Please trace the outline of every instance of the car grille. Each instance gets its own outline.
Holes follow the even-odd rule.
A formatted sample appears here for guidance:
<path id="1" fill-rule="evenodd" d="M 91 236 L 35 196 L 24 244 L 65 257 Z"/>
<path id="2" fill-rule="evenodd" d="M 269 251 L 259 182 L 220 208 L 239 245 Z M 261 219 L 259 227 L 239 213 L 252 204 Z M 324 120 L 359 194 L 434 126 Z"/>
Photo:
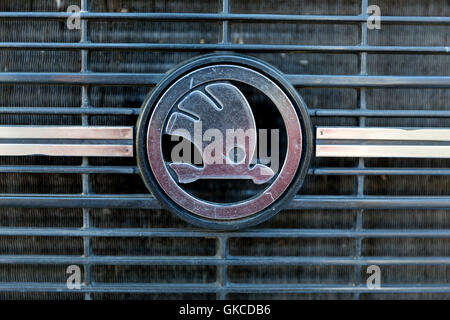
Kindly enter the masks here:
<path id="1" fill-rule="evenodd" d="M 151 198 L 140 177 L 135 159 L 36 157 L 0 157 L 0 298 L 67 299 L 145 299 L 159 298 L 210 299 L 266 298 L 314 299 L 449 298 L 450 267 L 450 164 L 450 160 L 352 159 L 315 159 L 300 194 L 280 214 L 258 227 L 231 233 L 194 229 L 162 209 L 159 203 Z M 450 6 L 447 0 L 378 0 L 274 1 L 200 0 L 190 1 L 98 0 L 0 1 L 0 125 L 107 125 L 134 126 L 145 96 L 167 71 L 183 60 L 213 51 L 230 51 L 243 53 L 265 60 L 281 70 L 298 89 L 307 104 L 314 126 L 449 127 Z M 80 290 L 67 289 L 68 265 L 82 265 L 83 283 Z M 68 5 L 79 5 L 83 11 L 80 31 L 66 28 Z M 366 23 L 368 6 L 374 4 L 382 8 L 381 30 L 369 30 Z M 376 264 L 381 267 L 381 289 L 373 290 L 366 287 L 367 266 Z"/>

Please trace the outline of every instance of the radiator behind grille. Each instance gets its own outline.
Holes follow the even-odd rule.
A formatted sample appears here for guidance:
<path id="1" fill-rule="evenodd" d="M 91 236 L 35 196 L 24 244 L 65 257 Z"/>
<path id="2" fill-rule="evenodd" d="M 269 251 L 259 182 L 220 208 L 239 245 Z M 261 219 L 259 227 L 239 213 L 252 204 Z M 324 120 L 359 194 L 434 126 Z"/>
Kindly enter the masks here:
<path id="1" fill-rule="evenodd" d="M 312 299 L 448 298 L 450 291 L 450 210 L 450 160 L 413 160 L 315 159 L 303 189 L 285 211 L 258 227 L 233 233 L 224 233 L 195 229 L 163 210 L 150 196 L 140 177 L 135 159 L 88 158 L 4 157 L 0 159 L 0 246 L 0 298 L 69 299 L 215 299 L 279 298 Z M 141 104 L 150 90 L 167 71 L 183 60 L 213 51 L 241 52 L 265 60 L 286 73 L 308 105 L 314 125 L 358 126 L 448 127 L 450 117 L 449 36 L 450 6 L 446 0 L 428 1 L 351 0 L 345 1 L 238 1 L 233 0 L 159 1 L 41 0 L 21 2 L 10 0 L 0 4 L 0 125 L 135 125 Z M 66 267 L 73 264 L 82 266 L 84 282 L 80 291 L 66 288 Z M 374 292 L 366 287 L 366 266 L 378 264 L 382 271 L 382 288 Z M 367 30 L 366 8 L 372 3 L 381 7 L 383 17 L 381 30 Z M 66 26 L 68 5 L 78 5 L 83 9 L 81 30 L 69 30 Z"/>

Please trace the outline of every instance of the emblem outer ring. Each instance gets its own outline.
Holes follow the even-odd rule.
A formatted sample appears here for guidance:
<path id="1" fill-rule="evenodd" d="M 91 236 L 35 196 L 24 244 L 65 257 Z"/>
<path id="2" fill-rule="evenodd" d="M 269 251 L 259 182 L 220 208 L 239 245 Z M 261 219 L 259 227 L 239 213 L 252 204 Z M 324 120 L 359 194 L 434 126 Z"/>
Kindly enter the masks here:
<path id="1" fill-rule="evenodd" d="M 270 218 L 283 208 L 284 204 L 294 196 L 302 184 L 308 170 L 312 149 L 312 133 L 306 106 L 295 90 L 276 69 L 256 59 L 240 55 L 222 55 L 212 54 L 193 59 L 178 67 L 168 74 L 148 97 L 145 102 L 138 121 L 137 130 L 137 153 L 138 163 L 145 183 L 152 193 L 166 208 L 188 222 L 207 228 L 233 230 L 257 224 Z M 277 106 L 283 118 L 288 136 L 288 145 L 298 147 L 287 148 L 291 155 L 286 154 L 286 158 L 276 179 L 260 196 L 229 205 L 211 204 L 193 197 L 185 197 L 184 192 L 188 195 L 173 179 L 167 169 L 162 158 L 161 145 L 161 138 L 164 127 L 164 119 L 170 111 L 171 105 L 163 106 L 163 112 L 158 112 L 156 121 L 150 121 L 155 115 L 155 109 L 174 84 L 185 79 L 187 75 L 215 65 L 220 66 L 216 78 L 212 75 L 198 81 L 202 83 L 219 80 L 222 72 L 226 74 L 221 76 L 227 79 L 227 65 L 230 73 L 239 69 L 248 71 L 251 80 L 252 73 L 262 75 L 262 84 L 270 87 L 272 82 L 280 92 L 273 92 L 275 96 L 270 99 L 289 99 L 284 101 L 292 108 L 284 110 Z M 298 124 L 285 121 L 289 114 L 298 118 Z M 235 210 L 241 210 L 239 218 L 236 218 Z M 238 77 L 229 79 L 243 82 Z M 254 86 L 264 92 L 265 88 Z M 150 160 L 153 164 L 157 162 L 157 166 L 152 167 Z M 152 146 L 153 150 L 149 152 L 148 146 Z"/>

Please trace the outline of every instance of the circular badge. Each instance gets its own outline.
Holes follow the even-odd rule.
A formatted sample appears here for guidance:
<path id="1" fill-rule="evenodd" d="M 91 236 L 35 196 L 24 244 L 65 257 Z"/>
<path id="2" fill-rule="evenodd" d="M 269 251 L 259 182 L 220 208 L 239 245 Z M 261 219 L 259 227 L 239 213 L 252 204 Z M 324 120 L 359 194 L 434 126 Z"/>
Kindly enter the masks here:
<path id="1" fill-rule="evenodd" d="M 138 163 L 145 183 L 155 197 L 168 209 L 185 220 L 199 226 L 216 229 L 233 230 L 257 224 L 275 215 L 298 191 L 308 170 L 312 146 L 312 133 L 306 106 L 295 90 L 277 69 L 257 59 L 240 55 L 224 55 L 212 54 L 193 59 L 172 71 L 153 91 L 144 103 L 137 125 L 137 153 Z"/>

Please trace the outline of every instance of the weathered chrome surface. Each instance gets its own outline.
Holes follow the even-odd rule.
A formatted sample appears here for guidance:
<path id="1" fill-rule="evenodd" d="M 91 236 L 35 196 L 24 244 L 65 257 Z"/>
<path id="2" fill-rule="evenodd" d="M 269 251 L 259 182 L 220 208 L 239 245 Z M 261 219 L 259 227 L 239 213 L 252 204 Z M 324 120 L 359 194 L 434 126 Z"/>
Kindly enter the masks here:
<path id="1" fill-rule="evenodd" d="M 51 126 L 2 126 L 0 129 L 0 156 L 26 156 L 35 155 L 58 156 L 112 157 L 133 157 L 133 127 L 79 127 L 71 126 L 67 127 Z"/>
<path id="2" fill-rule="evenodd" d="M 179 205 L 193 213 L 203 217 L 226 220 L 246 217 L 262 210 L 275 201 L 289 186 L 300 162 L 302 147 L 302 134 L 299 120 L 293 105 L 287 96 L 275 83 L 265 76 L 255 71 L 245 67 L 232 65 L 211 65 L 194 71 L 186 75 L 173 84 L 162 96 L 155 107 L 159 111 L 153 113 L 148 128 L 147 137 L 148 157 L 151 169 L 156 179 L 165 192 Z M 262 192 L 254 197 L 237 203 L 212 203 L 194 197 L 180 186 L 169 171 L 161 151 L 162 147 L 161 138 L 164 132 L 166 119 L 170 118 L 171 112 L 179 99 L 199 86 L 215 82 L 223 83 L 229 80 L 242 82 L 258 89 L 270 98 L 282 116 L 288 137 L 288 145 L 284 164 L 273 182 Z"/>
<path id="3" fill-rule="evenodd" d="M 450 158 L 450 146 L 434 146 L 418 145 L 414 146 L 404 145 L 385 145 L 381 146 L 377 145 L 353 145 L 350 144 L 346 145 L 317 145 L 316 150 L 316 157 L 354 157 L 377 158 Z"/>
<path id="4" fill-rule="evenodd" d="M 364 127 L 366 128 L 358 127 L 317 127 L 317 139 L 324 140 L 322 139 L 351 140 L 388 140 L 411 141 L 450 141 L 450 129 L 440 128 L 374 128 Z"/>
<path id="5" fill-rule="evenodd" d="M 250 165 L 255 154 L 257 142 L 257 129 L 252 111 L 245 97 L 238 88 L 228 83 L 221 82 L 207 85 L 205 90 L 215 101 L 198 89 L 190 93 L 178 104 L 178 109 L 194 115 L 197 119 L 183 113 L 175 112 L 170 116 L 166 129 L 167 134 L 182 136 L 193 143 L 202 154 L 204 165 L 200 167 L 188 163 L 174 162 L 169 165 L 177 173 L 179 183 L 187 183 L 202 179 L 252 179 L 254 183 L 261 184 L 270 180 L 275 174 L 270 167 L 260 164 Z M 209 142 L 202 139 L 207 131 L 212 129 L 222 137 L 223 154 L 213 156 L 208 152 L 202 152 L 207 146 Z M 241 137 L 229 143 L 230 130 L 237 130 Z M 240 158 L 233 159 L 235 149 L 241 152 Z M 196 134 L 195 125 L 201 126 L 201 131 Z"/>
<path id="6" fill-rule="evenodd" d="M 29 156 L 34 155 L 57 156 L 75 156 L 98 157 L 133 157 L 133 145 L 120 145 L 96 144 L 92 145 L 74 144 L 0 144 L 0 156 Z"/>
<path id="7" fill-rule="evenodd" d="M 348 128 L 342 127 L 318 127 L 316 133 L 316 157 L 355 157 L 378 158 L 450 158 L 450 130 L 439 128 L 360 128 L 352 127 Z"/>
<path id="8" fill-rule="evenodd" d="M 98 139 L 96 140 L 105 139 L 133 139 L 133 127 L 100 127 L 60 126 L 0 126 L 0 139 L 78 139 Z"/>

